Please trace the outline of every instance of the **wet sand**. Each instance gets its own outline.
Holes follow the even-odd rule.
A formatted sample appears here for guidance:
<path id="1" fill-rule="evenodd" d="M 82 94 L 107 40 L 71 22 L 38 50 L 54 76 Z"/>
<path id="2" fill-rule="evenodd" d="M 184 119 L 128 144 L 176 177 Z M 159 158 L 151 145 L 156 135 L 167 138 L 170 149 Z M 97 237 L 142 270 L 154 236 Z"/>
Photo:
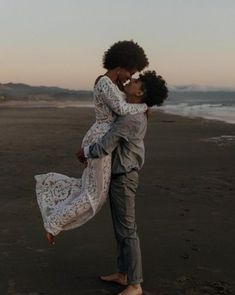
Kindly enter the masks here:
<path id="1" fill-rule="evenodd" d="M 235 294 L 235 179 L 235 141 L 219 141 L 207 139 L 227 135 L 235 136 L 235 125 L 200 119 L 193 119 L 153 112 L 149 124 L 146 140 L 146 163 L 140 174 L 140 184 L 136 201 L 137 221 L 142 250 L 144 277 L 143 288 L 146 294 L 176 295 L 180 294 Z M 50 247 L 46 242 L 34 191 L 34 175 L 51 171 L 63 173 L 69 176 L 80 177 L 83 167 L 76 159 L 75 153 L 80 146 L 82 138 L 94 118 L 93 109 L 73 108 L 6 109 L 0 108 L 0 186 L 1 190 L 0 207 L 0 295 L 9 295 L 57 295 L 116 294 L 124 288 L 111 284 L 107 284 L 98 280 L 97 275 L 106 274 L 115 270 L 115 244 L 108 201 L 95 218 L 80 228 L 60 234 L 56 239 L 56 246 Z"/>

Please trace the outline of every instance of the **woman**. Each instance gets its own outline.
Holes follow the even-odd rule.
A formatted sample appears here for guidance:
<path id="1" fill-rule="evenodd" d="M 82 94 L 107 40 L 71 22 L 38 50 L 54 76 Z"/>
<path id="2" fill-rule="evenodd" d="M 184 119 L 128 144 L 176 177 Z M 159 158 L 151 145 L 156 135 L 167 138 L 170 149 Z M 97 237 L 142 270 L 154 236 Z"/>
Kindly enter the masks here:
<path id="1" fill-rule="evenodd" d="M 102 206 L 107 198 L 110 180 L 111 170 L 111 156 L 109 155 L 101 159 L 96 159 L 88 160 L 87 166 L 84 170 L 81 179 L 78 179 L 57 173 L 52 172 L 35 176 L 37 200 L 40 208 L 49 243 L 54 244 L 54 236 L 62 231 L 75 228 L 83 224 L 93 217 L 99 210 Z M 125 82 L 130 79 L 133 74 L 144 69 L 148 64 L 148 60 L 143 50 L 138 44 L 131 41 L 121 41 L 112 45 L 105 53 L 103 59 L 103 66 L 108 71 L 97 79 L 94 89 L 94 97 L 96 121 L 88 131 L 83 140 L 82 147 L 85 147 L 90 144 L 99 140 L 109 129 L 112 123 L 118 115 L 134 114 L 140 112 L 144 112 L 148 109 L 146 104 L 128 104 L 125 100 L 125 95 L 120 89 Z"/>

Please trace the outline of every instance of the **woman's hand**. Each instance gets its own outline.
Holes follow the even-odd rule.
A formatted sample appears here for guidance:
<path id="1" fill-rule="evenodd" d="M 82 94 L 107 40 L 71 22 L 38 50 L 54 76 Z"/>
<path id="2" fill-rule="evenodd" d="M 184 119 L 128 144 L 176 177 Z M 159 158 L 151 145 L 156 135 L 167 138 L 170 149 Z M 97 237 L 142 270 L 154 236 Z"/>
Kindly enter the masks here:
<path id="1" fill-rule="evenodd" d="M 85 165 L 86 168 L 87 166 L 87 158 L 85 157 L 84 150 L 82 147 L 76 154 L 77 157 L 79 161 Z"/>

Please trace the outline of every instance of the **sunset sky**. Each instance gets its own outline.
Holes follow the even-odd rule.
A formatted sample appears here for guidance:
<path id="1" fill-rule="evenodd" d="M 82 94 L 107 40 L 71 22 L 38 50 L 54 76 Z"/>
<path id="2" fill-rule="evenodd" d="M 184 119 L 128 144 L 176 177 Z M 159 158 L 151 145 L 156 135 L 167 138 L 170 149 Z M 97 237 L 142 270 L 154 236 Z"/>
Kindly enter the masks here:
<path id="1" fill-rule="evenodd" d="M 229 0 L 121 0 L 117 1 L 107 0 L 39 0 L 0 0 L 0 83 L 19 82 L 34 85 L 44 85 L 57 86 L 75 89 L 92 89 L 96 76 L 103 73 L 102 64 L 103 52 L 116 41 L 132 39 L 144 48 L 149 58 L 150 64 L 149 69 L 154 69 L 166 79 L 169 85 L 195 84 L 205 86 L 235 88 L 235 0 Z"/>

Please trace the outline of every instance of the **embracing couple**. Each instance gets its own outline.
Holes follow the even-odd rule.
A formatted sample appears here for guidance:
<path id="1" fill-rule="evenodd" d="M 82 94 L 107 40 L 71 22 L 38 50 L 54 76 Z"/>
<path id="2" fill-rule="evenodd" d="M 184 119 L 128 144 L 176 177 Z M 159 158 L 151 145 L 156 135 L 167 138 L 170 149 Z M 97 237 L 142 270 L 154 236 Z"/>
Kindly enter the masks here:
<path id="1" fill-rule="evenodd" d="M 105 74 L 97 78 L 94 86 L 95 122 L 87 132 L 82 143 L 82 147 L 77 153 L 78 159 L 86 166 L 80 179 L 53 172 L 35 176 L 37 199 L 42 216 L 47 238 L 50 244 L 55 244 L 54 237 L 62 231 L 72 229 L 82 225 L 95 216 L 109 196 L 114 231 L 117 243 L 117 270 L 114 274 L 99 277 L 105 282 L 115 282 L 126 287 L 120 295 L 138 295 L 142 294 L 141 282 L 143 281 L 140 245 L 135 218 L 135 197 L 138 184 L 138 172 L 143 166 L 145 153 L 143 140 L 147 129 L 148 108 L 157 105 L 161 105 L 166 98 L 168 93 L 165 81 L 154 71 L 146 71 L 137 78 L 133 80 L 132 75 L 143 70 L 148 64 L 148 60 L 142 48 L 136 43 L 132 41 L 119 41 L 111 46 L 103 55 L 103 67 L 107 70 Z"/>

